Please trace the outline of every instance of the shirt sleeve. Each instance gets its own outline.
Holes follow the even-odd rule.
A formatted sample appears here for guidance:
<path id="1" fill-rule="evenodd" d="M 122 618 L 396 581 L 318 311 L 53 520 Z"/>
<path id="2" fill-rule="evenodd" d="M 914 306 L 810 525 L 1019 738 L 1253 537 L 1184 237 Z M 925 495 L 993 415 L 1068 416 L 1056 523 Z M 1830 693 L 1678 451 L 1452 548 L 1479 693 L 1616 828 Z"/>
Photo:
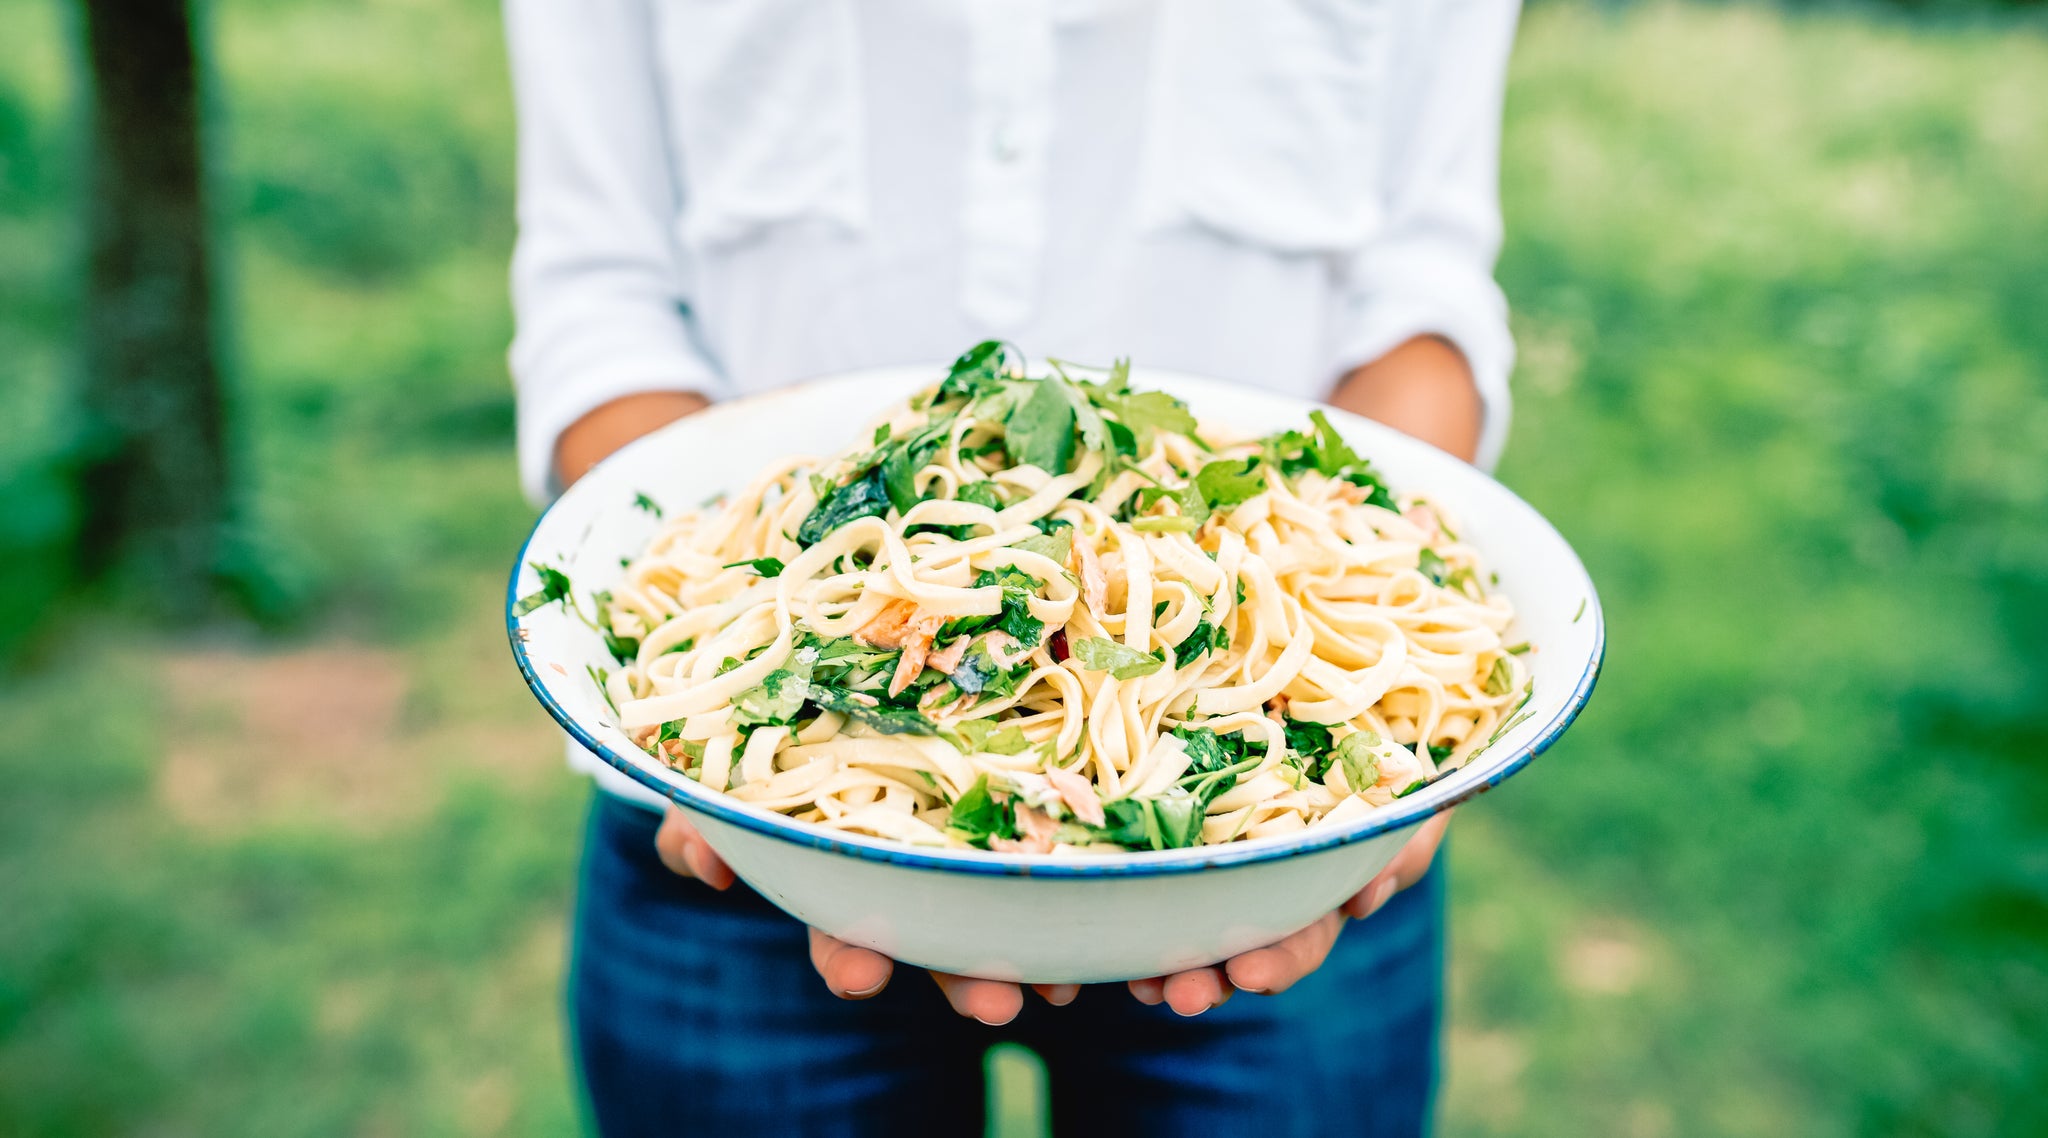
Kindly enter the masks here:
<path id="1" fill-rule="evenodd" d="M 504 11 L 518 117 L 518 238 L 511 267 L 516 327 L 509 363 L 517 389 L 519 467 L 523 488 L 538 502 L 558 493 L 552 458 L 559 433 L 589 411 L 617 397 L 656 390 L 693 391 L 715 398 L 725 393 L 723 380 L 692 334 L 682 257 L 673 230 L 682 202 L 663 120 L 662 86 L 653 58 L 653 30 L 646 0 L 506 0 Z"/>
<path id="2" fill-rule="evenodd" d="M 1492 274 L 1502 238 L 1498 188 L 1501 120 L 1507 64 L 1518 15 L 1518 0 L 1442 0 L 1394 7 L 1406 22 L 1395 39 L 1398 50 L 1388 88 L 1391 96 L 1380 181 L 1386 224 L 1350 261 L 1338 319 L 1336 375 L 1372 361 L 1416 335 L 1439 334 L 1460 349 L 1472 370 L 1484 405 L 1484 423 L 1476 461 L 1485 470 L 1497 464 L 1506 438 L 1510 409 L 1508 378 L 1515 357 L 1505 298 Z"/>

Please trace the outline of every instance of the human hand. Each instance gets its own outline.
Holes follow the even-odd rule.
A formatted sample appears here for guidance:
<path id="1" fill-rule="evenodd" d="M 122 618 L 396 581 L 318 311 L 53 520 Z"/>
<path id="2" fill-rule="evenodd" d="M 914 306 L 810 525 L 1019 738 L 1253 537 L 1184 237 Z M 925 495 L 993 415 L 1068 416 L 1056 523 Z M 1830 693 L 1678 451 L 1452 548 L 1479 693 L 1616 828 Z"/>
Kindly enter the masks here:
<path id="1" fill-rule="evenodd" d="M 877 996 L 891 980 L 896 962 L 878 952 L 845 943 L 814 929 L 809 930 L 812 963 L 830 991 L 844 999 L 859 1000 Z M 722 892 L 733 884 L 735 876 L 678 808 L 670 806 L 656 836 L 656 849 L 665 866 L 679 875 L 697 879 Z M 957 1013 L 993 1026 L 1007 1023 L 1022 1011 L 1023 989 L 1017 984 L 931 972 L 932 977 Z M 1079 985 L 1033 985 L 1041 996 L 1057 1006 L 1069 1003 L 1078 995 Z"/>
<path id="2" fill-rule="evenodd" d="M 1347 919 L 1364 919 L 1382 907 L 1394 894 L 1420 880 L 1430 867 L 1450 817 L 1443 811 L 1425 823 L 1386 867 L 1340 908 L 1274 944 L 1238 955 L 1220 964 L 1129 982 L 1129 991 L 1142 1002 L 1152 1006 L 1163 1002 L 1180 1015 L 1193 1016 L 1223 1004 L 1238 990 L 1268 995 L 1281 993 L 1320 967 L 1333 947 Z"/>

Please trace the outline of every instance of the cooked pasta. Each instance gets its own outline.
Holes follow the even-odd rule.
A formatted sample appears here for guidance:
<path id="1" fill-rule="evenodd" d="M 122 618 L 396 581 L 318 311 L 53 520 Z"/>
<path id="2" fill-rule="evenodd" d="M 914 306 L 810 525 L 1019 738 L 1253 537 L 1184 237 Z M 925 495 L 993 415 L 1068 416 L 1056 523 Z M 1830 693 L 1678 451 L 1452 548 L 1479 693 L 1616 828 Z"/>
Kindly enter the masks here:
<path id="1" fill-rule="evenodd" d="M 1345 822 L 1426 784 L 1494 739 L 1529 693 L 1521 647 L 1503 642 L 1514 613 L 1440 510 L 1418 494 L 1395 497 L 1318 411 L 1304 431 L 1236 439 L 1163 393 L 1131 389 L 1123 366 L 1102 373 L 1059 364 L 1030 377 L 1010 349 L 990 342 L 963 355 L 942 382 L 888 412 L 861 443 L 829 459 L 783 458 L 729 498 L 670 515 L 598 606 L 597 622 L 626 665 L 602 681 L 626 731 L 646 750 L 709 788 L 819 826 L 917 843 L 1039 853 L 1115 852 L 1223 843 Z"/>

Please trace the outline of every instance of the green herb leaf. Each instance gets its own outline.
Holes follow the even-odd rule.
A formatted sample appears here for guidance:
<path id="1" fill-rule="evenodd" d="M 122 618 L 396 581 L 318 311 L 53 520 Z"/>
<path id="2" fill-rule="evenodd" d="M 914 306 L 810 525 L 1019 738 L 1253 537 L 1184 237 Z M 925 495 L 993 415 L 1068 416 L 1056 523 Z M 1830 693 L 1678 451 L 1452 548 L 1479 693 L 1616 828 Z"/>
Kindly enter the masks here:
<path id="1" fill-rule="evenodd" d="M 1342 765 L 1347 783 L 1355 793 L 1376 784 L 1380 774 L 1379 758 L 1374 749 L 1381 745 L 1381 738 L 1377 733 L 1369 730 L 1356 732 L 1337 742 L 1334 751 L 1334 759 Z"/>
<path id="2" fill-rule="evenodd" d="M 1362 461 L 1336 430 L 1322 410 L 1311 411 L 1310 418 L 1315 429 L 1314 442 L 1314 456 L 1318 470 L 1327 477 L 1335 477 L 1350 466 L 1362 465 Z"/>
<path id="3" fill-rule="evenodd" d="M 1008 359 L 1007 347 L 1002 341 L 986 340 L 969 349 L 954 361 L 947 377 L 941 384 L 937 394 L 940 399 L 955 397 L 976 397 L 999 385 Z"/>
<path id="4" fill-rule="evenodd" d="M 663 512 L 660 506 L 656 503 L 644 492 L 636 492 L 634 503 L 635 507 L 658 518 L 663 517 Z"/>
<path id="5" fill-rule="evenodd" d="M 1432 549 L 1425 547 L 1418 552 L 1418 569 L 1439 586 L 1446 584 L 1450 571 L 1448 563 Z"/>
<path id="6" fill-rule="evenodd" d="M 1418 778 L 1403 789 L 1395 793 L 1394 798 L 1403 798 L 1430 785 L 1433 780 L 1429 778 Z"/>
<path id="7" fill-rule="evenodd" d="M 1316 779 L 1324 776 L 1330 763 L 1333 744 L 1331 731 L 1327 725 L 1290 719 L 1283 720 L 1287 747 L 1301 759 L 1303 769 Z"/>
<path id="8" fill-rule="evenodd" d="M 1165 663 L 1160 657 L 1146 654 L 1112 640 L 1098 637 L 1088 637 L 1069 644 L 1074 658 L 1080 661 L 1082 667 L 1092 671 L 1106 671 L 1119 680 L 1130 680 L 1154 673 Z"/>
<path id="9" fill-rule="evenodd" d="M 1507 694 L 1511 687 L 1513 673 L 1506 656 L 1497 658 L 1489 672 L 1482 689 L 1486 695 L 1498 696 Z"/>
<path id="10" fill-rule="evenodd" d="M 1064 566 L 1071 554 L 1072 539 L 1071 526 L 1054 530 L 1048 534 L 1039 534 L 1019 541 L 1013 545 L 1014 549 L 1036 553 Z"/>
<path id="11" fill-rule="evenodd" d="M 777 578 L 785 567 L 785 563 L 778 558 L 764 557 L 727 563 L 721 568 L 750 567 L 763 578 Z"/>
<path id="12" fill-rule="evenodd" d="M 859 721 L 884 734 L 905 734 L 937 736 L 940 729 L 916 709 L 869 702 L 850 691 L 833 686 L 810 683 L 808 697 L 822 709 L 841 713 Z"/>
<path id="13" fill-rule="evenodd" d="M 1206 463 L 1197 474 L 1193 482 L 1210 509 L 1229 509 L 1241 504 L 1265 490 L 1265 481 L 1260 469 L 1263 461 L 1258 455 L 1241 459 L 1226 459 Z"/>
<path id="14" fill-rule="evenodd" d="M 809 696 L 810 681 L 818 654 L 815 650 L 805 649 L 794 654 L 787 666 L 771 672 L 759 685 L 738 694 L 732 701 L 735 710 L 734 721 L 737 726 L 787 724 L 793 722 Z"/>
<path id="15" fill-rule="evenodd" d="M 1176 668 L 1184 668 L 1206 652 L 1226 650 L 1229 645 L 1229 634 L 1220 627 L 1211 624 L 1205 619 L 1197 624 L 1196 628 L 1174 649 L 1174 663 Z"/>
<path id="16" fill-rule="evenodd" d="M 1005 425 L 1009 452 L 1019 464 L 1036 466 L 1055 476 L 1065 473 L 1073 453 L 1075 416 L 1072 402 L 1062 391 L 1059 379 L 1050 378 L 1037 381 L 1031 395 L 1010 414 Z"/>
<path id="17" fill-rule="evenodd" d="M 998 801 L 988 785 L 988 776 L 982 775 L 951 806 L 949 828 L 971 843 L 985 847 L 991 837 L 1014 837 L 1017 833 L 1014 817 L 1014 804 L 1008 801 Z"/>
<path id="18" fill-rule="evenodd" d="M 569 595 L 571 585 L 568 577 L 557 569 L 535 562 L 529 562 L 530 567 L 540 576 L 542 588 L 519 599 L 513 609 L 513 616 L 518 617 L 526 615 L 547 604 L 565 600 Z"/>
<path id="19" fill-rule="evenodd" d="M 814 508 L 799 528 L 796 541 L 807 548 L 847 523 L 866 517 L 881 517 L 887 515 L 892 503 L 879 467 L 862 477 L 835 489 Z"/>

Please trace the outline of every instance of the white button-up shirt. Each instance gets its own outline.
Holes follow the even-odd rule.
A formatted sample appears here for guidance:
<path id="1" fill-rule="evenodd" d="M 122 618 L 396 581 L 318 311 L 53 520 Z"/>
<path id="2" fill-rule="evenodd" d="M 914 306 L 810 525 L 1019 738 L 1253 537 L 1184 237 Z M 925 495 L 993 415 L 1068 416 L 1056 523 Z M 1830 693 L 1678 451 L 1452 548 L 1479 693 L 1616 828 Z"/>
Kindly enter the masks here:
<path id="1" fill-rule="evenodd" d="M 585 412 L 627 393 L 680 388 L 726 398 L 855 367 L 946 359 L 976 340 L 1001 336 L 1038 355 L 1105 362 L 1116 356 L 1319 398 L 1346 371 L 1421 333 L 1442 334 L 1466 354 L 1487 407 L 1480 462 L 1492 463 L 1505 437 L 1512 344 L 1492 268 L 1500 240 L 1497 171 L 1503 79 L 1518 7 L 1512 0 L 506 0 L 505 9 L 519 110 L 519 235 L 513 270 L 521 472 L 530 494 L 547 495 L 555 437 Z"/>

